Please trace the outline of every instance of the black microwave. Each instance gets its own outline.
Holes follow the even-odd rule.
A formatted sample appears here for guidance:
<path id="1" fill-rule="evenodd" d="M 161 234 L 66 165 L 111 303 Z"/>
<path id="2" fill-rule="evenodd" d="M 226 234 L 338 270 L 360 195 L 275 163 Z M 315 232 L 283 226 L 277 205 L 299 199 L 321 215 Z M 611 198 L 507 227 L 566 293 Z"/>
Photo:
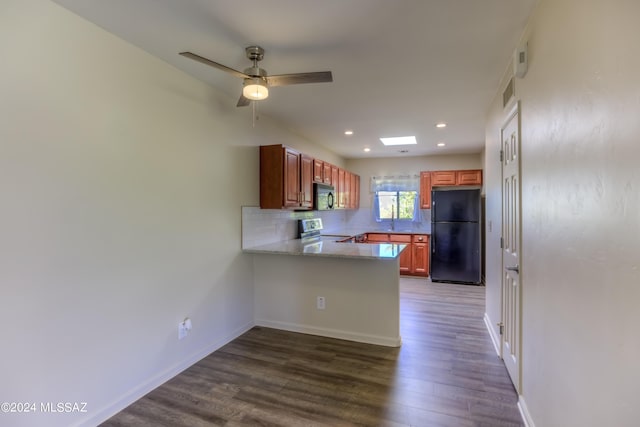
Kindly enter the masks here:
<path id="1" fill-rule="evenodd" d="M 313 210 L 334 210 L 335 191 L 333 186 L 328 185 L 320 183 L 313 183 L 314 201 Z"/>

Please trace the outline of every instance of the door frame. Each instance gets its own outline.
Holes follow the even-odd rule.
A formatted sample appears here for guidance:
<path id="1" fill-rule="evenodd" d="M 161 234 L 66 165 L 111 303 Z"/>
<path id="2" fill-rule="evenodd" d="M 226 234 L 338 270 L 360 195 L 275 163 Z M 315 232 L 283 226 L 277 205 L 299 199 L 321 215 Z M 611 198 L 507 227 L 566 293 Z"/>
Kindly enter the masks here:
<path id="1" fill-rule="evenodd" d="M 523 340 L 522 315 L 523 287 L 522 272 L 523 268 L 522 257 L 522 175 L 521 164 L 522 166 L 521 115 L 520 100 L 512 98 L 512 102 L 505 109 L 506 113 L 500 129 L 500 150 L 503 151 L 503 133 L 510 121 L 517 115 L 518 149 L 518 213 L 517 221 L 519 222 L 518 229 L 518 246 L 517 250 L 518 258 L 518 264 L 520 271 L 518 275 L 518 284 L 519 290 L 517 303 L 518 307 L 517 330 L 518 328 L 517 357 L 517 383 L 513 384 L 518 394 L 521 394 L 523 380 L 522 375 L 522 344 Z M 500 259 L 500 295 L 501 319 L 499 324 L 501 329 L 504 324 L 505 308 L 504 284 L 505 279 L 504 268 L 505 270 L 503 244 L 500 244 L 500 250 L 501 254 Z M 504 162 L 501 155 L 501 235 L 501 242 L 503 241 L 504 235 L 504 201 L 505 197 L 504 192 Z M 505 349 L 504 340 L 504 335 L 500 332 L 500 356 L 504 361 L 504 353 Z"/>

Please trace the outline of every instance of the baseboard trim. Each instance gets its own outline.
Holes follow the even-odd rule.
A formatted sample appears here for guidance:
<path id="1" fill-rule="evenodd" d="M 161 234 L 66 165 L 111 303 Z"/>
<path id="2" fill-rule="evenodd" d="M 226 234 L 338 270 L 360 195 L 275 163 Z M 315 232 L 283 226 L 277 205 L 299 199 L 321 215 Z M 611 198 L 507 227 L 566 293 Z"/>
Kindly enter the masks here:
<path id="1" fill-rule="evenodd" d="M 348 331 L 317 327 L 308 325 L 266 320 L 267 319 L 256 319 L 256 325 L 266 327 L 283 330 L 327 337 L 383 346 L 392 347 L 401 347 L 401 337 L 388 337 L 376 335 L 365 334 Z"/>
<path id="2" fill-rule="evenodd" d="M 255 324 L 251 322 L 240 327 L 228 334 L 224 337 L 201 349 L 185 359 L 177 363 L 126 393 L 125 395 L 95 412 L 91 417 L 79 421 L 75 426 L 79 427 L 84 426 L 94 426 L 102 423 L 148 393 L 196 363 L 205 357 L 251 329 Z"/>
<path id="3" fill-rule="evenodd" d="M 517 405 L 523 420 L 525 427 L 535 427 L 535 423 L 534 423 L 523 396 L 521 395 L 520 394 L 519 399 Z"/>
<path id="4" fill-rule="evenodd" d="M 485 312 L 484 316 L 484 320 L 485 326 L 486 326 L 490 336 L 492 342 L 497 355 L 500 357 L 501 356 L 500 351 L 500 337 L 495 334 L 495 330 L 491 327 L 492 323 L 487 313 Z"/>

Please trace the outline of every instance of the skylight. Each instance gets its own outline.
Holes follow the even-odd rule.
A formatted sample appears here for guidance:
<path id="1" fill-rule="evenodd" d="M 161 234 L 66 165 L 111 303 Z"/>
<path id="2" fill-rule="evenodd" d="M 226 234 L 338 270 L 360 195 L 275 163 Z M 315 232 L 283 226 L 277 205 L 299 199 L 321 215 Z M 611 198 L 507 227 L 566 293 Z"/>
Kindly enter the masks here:
<path id="1" fill-rule="evenodd" d="M 380 138 L 381 142 L 386 146 L 405 145 L 413 145 L 417 144 L 415 136 L 405 136 L 403 137 L 398 137 Z"/>

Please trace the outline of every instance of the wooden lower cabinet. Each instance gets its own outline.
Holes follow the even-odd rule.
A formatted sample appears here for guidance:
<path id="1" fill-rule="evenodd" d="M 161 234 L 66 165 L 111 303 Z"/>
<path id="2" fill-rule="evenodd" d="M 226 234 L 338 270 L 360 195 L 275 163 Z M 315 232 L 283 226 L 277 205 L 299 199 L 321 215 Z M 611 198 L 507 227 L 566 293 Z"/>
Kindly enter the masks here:
<path id="1" fill-rule="evenodd" d="M 429 239 L 429 235 L 413 235 L 412 252 L 412 266 L 411 273 L 415 275 L 428 276 L 429 272 L 429 253 L 430 255 Z"/>
<path id="2" fill-rule="evenodd" d="M 387 243 L 390 241 L 389 238 L 389 234 L 387 233 L 367 233 L 367 237 L 366 239 L 367 243 Z"/>
<path id="3" fill-rule="evenodd" d="M 430 252 L 429 245 L 429 235 L 419 234 L 421 235 L 382 233 L 367 233 L 366 242 L 374 244 L 377 243 L 393 243 L 404 244 L 408 246 L 400 255 L 399 259 L 400 269 L 400 275 L 426 276 L 425 277 L 429 275 L 429 256 Z"/>
<path id="4" fill-rule="evenodd" d="M 401 252 L 399 259 L 400 269 L 400 274 L 410 274 L 412 269 L 412 262 L 411 239 L 411 235 L 405 234 L 389 234 L 389 242 L 392 243 L 405 244 L 409 246 Z"/>

